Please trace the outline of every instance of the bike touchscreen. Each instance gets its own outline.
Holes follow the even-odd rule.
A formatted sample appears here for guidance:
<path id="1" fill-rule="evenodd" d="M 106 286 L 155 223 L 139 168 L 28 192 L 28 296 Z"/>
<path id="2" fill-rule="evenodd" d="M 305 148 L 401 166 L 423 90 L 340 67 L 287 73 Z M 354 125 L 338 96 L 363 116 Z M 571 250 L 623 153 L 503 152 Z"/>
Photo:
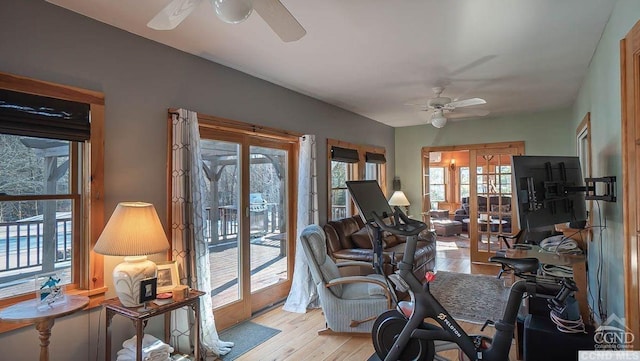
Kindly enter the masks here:
<path id="1" fill-rule="evenodd" d="M 365 223 L 370 223 L 375 222 L 373 215 L 374 211 L 382 219 L 392 216 L 393 212 L 376 180 L 362 180 L 360 181 L 347 181 L 346 184 L 355 204 L 359 211 L 360 215 Z"/>

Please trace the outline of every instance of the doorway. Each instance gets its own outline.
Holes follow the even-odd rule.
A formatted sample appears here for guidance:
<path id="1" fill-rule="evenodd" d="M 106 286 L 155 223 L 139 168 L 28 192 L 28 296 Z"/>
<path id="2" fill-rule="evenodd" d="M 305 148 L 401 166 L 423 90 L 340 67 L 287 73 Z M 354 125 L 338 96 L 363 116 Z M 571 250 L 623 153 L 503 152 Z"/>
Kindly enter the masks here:
<path id="1" fill-rule="evenodd" d="M 488 259 L 504 246 L 499 243 L 497 235 L 503 233 L 516 233 L 518 228 L 511 171 L 511 155 L 524 154 L 524 142 L 497 143 L 436 147 L 426 147 L 422 148 L 423 164 L 423 219 L 431 224 L 431 228 L 435 230 L 439 240 L 452 241 L 451 237 L 455 235 L 456 248 L 464 247 L 464 238 L 468 240 L 468 252 L 442 252 L 437 255 L 447 257 L 447 253 L 457 257 L 467 254 L 468 260 L 460 260 L 461 264 L 470 263 L 488 263 Z M 460 237 L 456 235 L 459 226 L 461 230 Z M 447 218 L 443 223 L 442 216 Z"/>
<path id="2" fill-rule="evenodd" d="M 293 262 L 292 251 L 295 222 L 290 222 L 290 215 L 294 214 L 294 166 L 296 143 L 293 139 L 280 139 L 226 129 L 222 129 L 201 125 L 200 130 L 203 166 L 205 170 L 207 193 L 205 216 L 207 220 L 205 234 L 209 243 L 210 275 L 212 291 L 212 301 L 217 326 L 222 329 L 250 318 L 254 313 L 280 301 L 286 297 L 291 285 Z M 199 114 L 199 120 L 205 117 Z"/>

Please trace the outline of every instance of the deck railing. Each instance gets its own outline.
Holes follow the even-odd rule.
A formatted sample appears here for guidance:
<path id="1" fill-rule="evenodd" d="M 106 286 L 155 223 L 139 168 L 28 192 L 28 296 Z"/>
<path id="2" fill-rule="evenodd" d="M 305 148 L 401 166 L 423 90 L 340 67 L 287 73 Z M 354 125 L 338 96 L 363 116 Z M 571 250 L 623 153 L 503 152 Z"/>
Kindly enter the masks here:
<path id="1" fill-rule="evenodd" d="M 346 206 L 336 205 L 332 205 L 331 210 L 331 220 L 337 220 L 342 219 L 347 217 L 347 210 Z"/>
<path id="2" fill-rule="evenodd" d="M 235 239 L 239 231 L 239 222 L 237 210 L 236 206 L 220 206 L 218 209 L 218 222 L 216 230 L 217 232 L 217 240 L 212 225 L 212 218 L 210 212 L 210 208 L 206 208 L 205 231 L 205 238 L 211 245 L 229 239 Z M 273 233 L 280 233 L 279 225 L 283 216 L 278 204 L 270 203 L 264 204 L 264 209 L 260 208 L 257 210 L 250 209 L 251 215 L 251 232 L 264 234 Z"/>
<path id="3" fill-rule="evenodd" d="M 11 271 L 40 266 L 42 265 L 43 257 L 49 256 L 43 254 L 43 249 L 44 237 L 43 230 L 44 226 L 42 221 L 22 221 L 14 222 L 0 223 L 0 279 L 4 272 Z M 71 218 L 60 218 L 56 220 L 55 235 L 56 242 L 54 263 L 65 262 L 71 260 L 72 249 Z"/>

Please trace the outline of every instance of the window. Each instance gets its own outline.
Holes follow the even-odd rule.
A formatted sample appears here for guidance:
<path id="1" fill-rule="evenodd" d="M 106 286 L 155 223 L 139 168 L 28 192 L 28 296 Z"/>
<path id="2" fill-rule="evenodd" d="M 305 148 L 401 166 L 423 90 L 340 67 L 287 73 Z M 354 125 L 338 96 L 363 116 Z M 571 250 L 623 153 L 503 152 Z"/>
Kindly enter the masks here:
<path id="1" fill-rule="evenodd" d="M 582 172 L 584 178 L 590 178 L 592 173 L 591 148 L 591 135 L 590 116 L 590 112 L 587 112 L 583 119 L 576 129 L 576 136 L 577 154 L 579 158 Z M 593 214 L 593 201 L 587 201 L 589 215 Z"/>
<path id="2" fill-rule="evenodd" d="M 429 189 L 430 193 L 431 209 L 438 209 L 438 202 L 442 202 L 446 201 L 446 190 L 445 171 L 445 167 L 429 167 Z"/>
<path id="3" fill-rule="evenodd" d="M 576 133 L 577 154 L 580 160 L 581 168 L 584 178 L 588 178 L 591 177 L 591 151 L 590 120 L 590 113 L 587 113 L 577 128 Z"/>
<path id="4" fill-rule="evenodd" d="M 8 305 L 35 291 L 34 279 L 37 274 L 55 271 L 61 276 L 68 293 L 85 293 L 100 298 L 105 294 L 102 259 L 92 251 L 103 225 L 103 204 L 101 198 L 102 191 L 103 157 L 102 135 L 104 107 L 104 96 L 100 93 L 28 79 L 0 73 L 0 83 L 12 85 L 0 89 L 0 305 Z"/>
<path id="5" fill-rule="evenodd" d="M 348 191 L 346 185 L 346 181 L 355 179 L 356 178 L 351 176 L 355 173 L 353 170 L 355 166 L 345 162 L 333 161 L 332 159 L 331 164 L 331 192 L 330 196 L 331 212 L 330 220 L 335 220 L 347 217 L 347 215 L 353 214 L 350 205 Z"/>
<path id="6" fill-rule="evenodd" d="M 512 187 L 511 180 L 511 173 L 512 173 L 510 165 L 502 165 L 500 166 L 496 166 L 496 171 L 497 185 L 496 185 L 498 193 L 505 194 L 511 194 Z"/>
<path id="7" fill-rule="evenodd" d="M 459 176 L 460 178 L 459 187 L 460 200 L 465 197 L 469 197 L 470 195 L 470 184 L 469 167 L 459 167 Z"/>
<path id="8" fill-rule="evenodd" d="M 354 215 L 356 212 L 352 203 L 345 183 L 350 180 L 376 180 L 384 192 L 386 191 L 385 166 L 386 161 L 384 149 L 347 143 L 329 139 L 327 142 L 329 166 L 330 171 L 328 175 L 329 195 L 328 220 L 336 220 Z"/>
<path id="9" fill-rule="evenodd" d="M 384 153 L 377 153 L 365 152 L 365 180 L 377 180 L 382 189 L 384 186 L 382 177 L 384 166 L 386 159 Z"/>

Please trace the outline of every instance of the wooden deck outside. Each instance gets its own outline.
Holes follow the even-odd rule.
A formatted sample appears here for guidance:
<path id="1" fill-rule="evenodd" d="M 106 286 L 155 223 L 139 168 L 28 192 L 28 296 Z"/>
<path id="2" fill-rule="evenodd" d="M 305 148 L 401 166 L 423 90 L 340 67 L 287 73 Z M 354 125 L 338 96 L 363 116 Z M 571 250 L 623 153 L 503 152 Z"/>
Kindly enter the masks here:
<path id="1" fill-rule="evenodd" d="M 251 241 L 251 290 L 255 291 L 287 279 L 287 256 L 286 242 L 281 242 L 280 237 L 271 235 L 255 238 Z M 237 241 L 232 239 L 210 247 L 210 264 L 213 308 L 215 308 L 229 303 L 239 299 L 239 289 L 238 276 L 239 270 Z"/>

